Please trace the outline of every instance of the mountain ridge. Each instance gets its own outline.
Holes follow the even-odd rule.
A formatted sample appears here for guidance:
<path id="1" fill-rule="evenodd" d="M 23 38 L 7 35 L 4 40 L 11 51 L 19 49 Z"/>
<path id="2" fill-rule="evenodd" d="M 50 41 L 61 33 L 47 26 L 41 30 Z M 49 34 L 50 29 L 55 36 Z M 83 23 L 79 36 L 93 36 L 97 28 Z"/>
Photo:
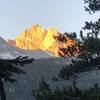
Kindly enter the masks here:
<path id="1" fill-rule="evenodd" d="M 29 50 L 23 50 L 18 48 L 14 46 L 9 44 L 9 42 L 8 44 L 6 40 L 4 40 L 1 36 L 0 39 L 0 58 L 7 59 L 12 59 L 17 57 L 21 55 L 22 56 L 28 56 L 35 59 L 39 59 L 44 58 L 45 59 L 50 58 L 55 56 L 51 53 L 46 51 L 46 52 L 42 50 L 33 50 L 35 51 Z"/>

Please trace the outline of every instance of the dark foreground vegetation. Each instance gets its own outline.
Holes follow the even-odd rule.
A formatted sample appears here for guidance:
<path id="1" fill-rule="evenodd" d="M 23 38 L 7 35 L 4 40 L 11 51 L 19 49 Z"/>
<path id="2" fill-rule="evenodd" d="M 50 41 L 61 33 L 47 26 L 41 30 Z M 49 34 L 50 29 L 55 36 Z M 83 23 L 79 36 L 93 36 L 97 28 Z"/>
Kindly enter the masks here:
<path id="1" fill-rule="evenodd" d="M 32 90 L 32 96 L 34 96 L 36 100 L 100 100 L 100 89 L 96 83 L 93 87 L 94 88 L 87 89 L 83 89 L 83 90 L 77 87 L 76 83 L 74 81 L 72 86 L 67 86 L 62 88 L 62 89 L 58 87 L 56 87 L 53 91 L 50 86 L 47 82 L 46 83 L 42 77 L 40 84 L 39 82 L 39 86 L 38 89 Z"/>
<path id="2" fill-rule="evenodd" d="M 20 56 L 15 59 L 0 59 L 0 100 L 6 100 L 6 93 L 4 87 L 4 82 L 9 82 L 14 84 L 17 80 L 13 77 L 14 75 L 15 74 L 19 74 L 17 75 L 24 74 L 26 73 L 21 69 L 21 66 L 24 66 L 26 64 L 33 63 L 31 62 L 35 59 L 28 59 L 28 57 L 22 57 Z"/>

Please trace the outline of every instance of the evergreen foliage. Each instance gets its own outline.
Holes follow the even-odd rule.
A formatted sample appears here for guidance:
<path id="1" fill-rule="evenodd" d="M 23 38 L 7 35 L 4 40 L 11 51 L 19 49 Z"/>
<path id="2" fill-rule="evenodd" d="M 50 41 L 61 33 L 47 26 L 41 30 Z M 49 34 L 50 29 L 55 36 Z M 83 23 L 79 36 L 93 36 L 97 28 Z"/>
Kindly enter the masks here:
<path id="1" fill-rule="evenodd" d="M 77 60 L 72 60 L 72 63 L 69 65 L 67 65 L 60 69 L 58 76 L 62 79 L 64 80 L 75 79 L 79 77 L 79 73 L 80 74 L 84 72 L 87 72 L 95 70 L 100 70 L 100 36 L 99 38 L 100 30 L 100 19 L 96 20 L 98 21 L 92 22 L 85 22 L 85 25 L 80 32 L 80 34 L 81 40 L 76 39 L 77 35 L 75 35 L 75 38 L 77 42 L 77 46 L 79 47 L 80 52 L 77 58 Z M 36 100 L 100 100 L 100 87 L 98 87 L 98 84 L 95 84 L 93 88 L 86 89 L 82 90 L 77 87 L 75 82 L 74 81 L 72 86 L 63 87 L 63 89 L 60 89 L 58 86 L 57 88 L 52 90 L 47 82 L 41 81 L 40 84 L 43 84 L 41 88 L 41 85 L 39 85 L 39 88 L 35 90 L 32 91 L 32 93 Z M 87 11 L 91 14 L 95 12 L 100 10 L 100 0 L 84 0 L 85 4 L 86 4 L 85 9 Z M 73 54 L 71 54 L 71 49 L 72 49 L 71 47 L 68 51 L 64 53 L 68 53 L 68 52 L 73 56 Z M 84 30 L 87 34 L 87 37 L 83 36 L 83 32 Z M 42 87 L 44 91 L 41 91 L 41 89 Z M 45 94 L 46 92 L 46 96 Z M 55 78 L 54 79 L 55 81 Z M 45 85 L 47 86 L 44 86 Z"/>
<path id="2" fill-rule="evenodd" d="M 11 83 L 15 83 L 17 80 L 12 76 L 15 74 L 24 74 L 25 72 L 19 67 L 25 65 L 26 64 L 33 63 L 31 62 L 35 59 L 28 59 L 28 57 L 22 57 L 20 56 L 15 59 L 0 59 L 0 96 L 1 100 L 6 100 L 6 96 L 4 88 L 4 82 L 8 82 L 7 81 Z"/>
<path id="3" fill-rule="evenodd" d="M 74 81 L 72 86 L 63 87 L 63 89 L 61 89 L 58 87 L 56 87 L 53 91 L 51 88 L 49 84 L 42 79 L 40 83 L 39 84 L 38 89 L 32 90 L 32 94 L 33 98 L 35 98 L 37 100 L 100 100 L 100 87 L 99 89 L 98 84 L 96 84 L 92 87 L 94 88 L 86 89 L 82 90 L 77 87 L 75 82 Z"/>
<path id="4" fill-rule="evenodd" d="M 84 0 L 85 4 L 86 2 L 85 10 L 89 12 L 91 15 L 92 11 L 94 14 L 95 11 L 99 11 L 100 9 L 100 0 Z"/>

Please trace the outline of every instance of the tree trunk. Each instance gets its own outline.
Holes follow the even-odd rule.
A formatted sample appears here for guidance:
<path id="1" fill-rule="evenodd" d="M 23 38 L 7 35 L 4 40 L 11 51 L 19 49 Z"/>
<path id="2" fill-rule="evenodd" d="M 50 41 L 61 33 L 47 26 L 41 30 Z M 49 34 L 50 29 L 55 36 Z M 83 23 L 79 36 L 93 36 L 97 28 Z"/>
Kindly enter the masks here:
<path id="1" fill-rule="evenodd" d="M 6 100 L 6 96 L 4 88 L 4 85 L 2 79 L 0 79 L 0 100 Z"/>

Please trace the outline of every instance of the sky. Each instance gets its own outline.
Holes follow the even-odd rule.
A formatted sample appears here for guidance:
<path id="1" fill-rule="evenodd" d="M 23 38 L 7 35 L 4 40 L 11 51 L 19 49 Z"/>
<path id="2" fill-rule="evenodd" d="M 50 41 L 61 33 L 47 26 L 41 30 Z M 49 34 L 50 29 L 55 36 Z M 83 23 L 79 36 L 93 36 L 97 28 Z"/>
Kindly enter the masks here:
<path id="1" fill-rule="evenodd" d="M 79 33 L 80 30 L 83 25 L 84 27 L 84 23 L 85 21 L 96 20 L 99 18 L 100 13 L 98 11 L 96 14 L 90 15 L 84 10 L 84 0 L 0 0 L 0 36 L 4 38 L 5 39 L 14 39 L 22 32 L 26 29 L 31 27 L 31 26 L 35 24 L 39 24 L 41 26 L 46 29 L 49 27 L 55 28 L 56 29 L 60 32 L 62 33 L 67 32 L 75 32 Z"/>

